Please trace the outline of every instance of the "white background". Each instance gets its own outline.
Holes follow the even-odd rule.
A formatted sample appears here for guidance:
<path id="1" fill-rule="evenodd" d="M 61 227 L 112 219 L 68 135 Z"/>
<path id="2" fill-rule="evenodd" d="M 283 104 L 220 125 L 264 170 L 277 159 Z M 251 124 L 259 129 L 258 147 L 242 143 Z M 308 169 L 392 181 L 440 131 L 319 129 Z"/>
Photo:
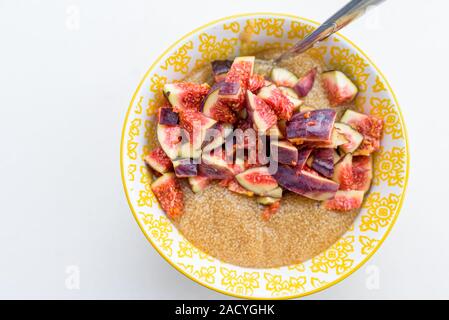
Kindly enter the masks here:
<path id="1" fill-rule="evenodd" d="M 119 149 L 122 123 L 131 97 L 139 81 L 153 60 L 173 42 L 189 31 L 214 19 L 238 13 L 267 11 L 290 13 L 321 21 L 342 5 L 346 0 L 280 0 L 132 1 L 96 1 L 80 0 L 36 1 L 0 0 L 0 298 L 100 298 L 221 299 L 226 297 L 196 284 L 176 271 L 157 254 L 140 231 L 127 205 L 120 178 Z M 381 248 L 367 264 L 340 284 L 308 298 L 324 299 L 411 298 L 449 298 L 449 212 L 447 202 L 449 198 L 449 114 L 448 21 L 449 1 L 388 0 L 380 9 L 351 25 L 342 32 L 362 48 L 384 72 L 398 96 L 408 128 L 411 151 L 411 171 L 406 201 L 395 227 Z M 67 269 L 70 265 L 80 269 L 80 288 L 71 290 L 66 287 Z M 371 270 L 379 271 L 379 289 L 369 287 Z"/>

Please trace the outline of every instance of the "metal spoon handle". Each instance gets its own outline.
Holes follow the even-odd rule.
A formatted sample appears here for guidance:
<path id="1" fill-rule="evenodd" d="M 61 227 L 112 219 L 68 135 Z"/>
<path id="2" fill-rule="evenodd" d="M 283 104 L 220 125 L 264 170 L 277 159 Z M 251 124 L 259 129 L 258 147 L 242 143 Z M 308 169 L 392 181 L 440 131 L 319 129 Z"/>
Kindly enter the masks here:
<path id="1" fill-rule="evenodd" d="M 375 6 L 386 0 L 352 0 L 327 20 L 319 27 L 305 38 L 297 43 L 287 51 L 275 60 L 276 63 L 290 56 L 301 53 L 312 47 L 315 43 L 323 40 L 344 27 L 357 18 L 363 15 L 369 7 Z"/>

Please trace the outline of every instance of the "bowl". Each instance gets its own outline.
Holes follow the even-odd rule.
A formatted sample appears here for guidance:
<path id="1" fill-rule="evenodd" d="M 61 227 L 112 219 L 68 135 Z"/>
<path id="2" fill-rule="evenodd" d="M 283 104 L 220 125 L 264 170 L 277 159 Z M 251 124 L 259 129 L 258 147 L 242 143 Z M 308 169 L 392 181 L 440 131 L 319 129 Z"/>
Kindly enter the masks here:
<path id="1" fill-rule="evenodd" d="M 270 48 L 286 48 L 312 31 L 318 24 L 307 19 L 285 14 L 258 13 L 233 16 L 214 21 L 187 34 L 167 49 L 148 69 L 132 97 L 123 126 L 121 145 L 121 172 L 124 189 L 131 210 L 143 233 L 156 250 L 175 268 L 194 281 L 209 288 L 228 295 L 241 298 L 270 299 L 293 298 L 305 296 L 332 286 L 360 268 L 378 249 L 389 233 L 397 218 L 402 205 L 408 178 L 409 156 L 405 124 L 396 98 L 386 79 L 366 54 L 348 39 L 338 34 L 332 36 L 312 49 L 311 53 L 331 68 L 343 71 L 356 83 L 360 91 L 355 105 L 359 111 L 383 118 L 385 123 L 381 149 L 374 158 L 374 175 L 372 188 L 365 198 L 362 210 L 351 227 L 338 241 L 325 251 L 304 263 L 276 268 L 263 269 L 245 268 L 225 263 L 199 250 L 183 237 L 162 211 L 150 188 L 151 179 L 143 160 L 143 155 L 154 147 L 156 142 L 149 139 L 156 127 L 155 115 L 163 86 L 166 82 L 181 79 L 194 68 L 218 59 L 231 58 L 238 55 L 247 54 Z M 250 27 L 253 34 L 250 43 L 241 46 L 238 35 Z"/>

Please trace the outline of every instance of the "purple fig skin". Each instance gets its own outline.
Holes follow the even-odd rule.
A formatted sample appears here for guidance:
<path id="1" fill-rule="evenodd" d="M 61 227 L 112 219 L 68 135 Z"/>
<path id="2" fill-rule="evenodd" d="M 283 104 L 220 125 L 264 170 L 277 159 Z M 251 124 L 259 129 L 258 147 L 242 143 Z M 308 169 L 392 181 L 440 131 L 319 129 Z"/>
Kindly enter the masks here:
<path id="1" fill-rule="evenodd" d="M 176 177 L 181 178 L 188 177 L 197 176 L 198 174 L 197 164 L 191 163 L 193 162 L 189 159 L 182 159 L 175 161 L 174 169 Z"/>
<path id="2" fill-rule="evenodd" d="M 306 141 L 330 141 L 334 124 L 336 117 L 336 111 L 331 109 L 320 109 L 318 110 L 308 111 L 294 114 L 290 121 L 287 122 L 286 133 L 288 139 Z"/>
<path id="3" fill-rule="evenodd" d="M 161 107 L 159 110 L 158 116 L 158 120 L 160 124 L 167 125 L 177 125 L 179 121 L 179 118 L 177 113 L 173 112 L 172 108 L 168 107 Z"/>
<path id="4" fill-rule="evenodd" d="M 217 179 L 221 180 L 229 178 L 233 176 L 233 172 L 231 171 L 227 168 L 225 168 L 211 164 L 207 164 L 203 162 L 199 165 L 199 174 L 203 176 L 207 177 L 211 179 Z"/>
<path id="5" fill-rule="evenodd" d="M 212 67 L 212 71 L 216 82 L 219 82 L 225 79 L 226 75 L 230 69 L 233 62 L 234 61 L 228 60 L 216 60 L 211 62 Z"/>
<path id="6" fill-rule="evenodd" d="M 304 148 L 298 151 L 298 156 L 297 163 L 295 168 L 297 172 L 300 172 L 303 168 L 307 161 L 313 150 L 314 149 L 308 148 Z"/>
<path id="7" fill-rule="evenodd" d="M 241 88 L 240 83 L 236 82 L 222 82 L 220 87 L 219 96 L 222 98 L 230 100 L 238 98 L 240 94 Z"/>
<path id="8" fill-rule="evenodd" d="M 317 69 L 316 67 L 312 69 L 295 84 L 294 89 L 298 95 L 300 97 L 306 97 L 313 87 L 315 80 L 316 75 L 317 73 Z"/>
<path id="9" fill-rule="evenodd" d="M 334 149 L 330 148 L 321 148 L 313 150 L 313 157 L 312 168 L 319 173 L 328 178 L 332 178 L 334 171 Z"/>
<path id="10" fill-rule="evenodd" d="M 284 141 L 276 141 L 278 142 L 272 141 L 270 148 L 270 154 L 272 160 L 282 164 L 291 165 L 296 165 L 298 160 L 298 151 L 295 146 L 293 146 L 290 142 Z"/>
<path id="11" fill-rule="evenodd" d="M 277 171 L 274 176 L 280 186 L 288 190 L 308 198 L 319 201 L 332 199 L 338 190 L 339 185 L 333 181 L 332 181 L 309 172 L 303 171 L 298 175 L 293 168 L 286 166 L 279 166 Z"/>

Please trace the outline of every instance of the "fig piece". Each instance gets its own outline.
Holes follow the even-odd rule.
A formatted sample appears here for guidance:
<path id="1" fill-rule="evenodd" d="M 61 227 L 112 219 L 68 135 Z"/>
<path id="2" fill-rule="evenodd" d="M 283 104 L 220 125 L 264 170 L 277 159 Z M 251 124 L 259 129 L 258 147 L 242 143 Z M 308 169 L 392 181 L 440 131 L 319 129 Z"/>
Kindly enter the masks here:
<path id="1" fill-rule="evenodd" d="M 267 206 L 262 213 L 262 219 L 265 221 L 269 221 L 273 215 L 274 216 L 279 210 L 280 206 L 280 200 L 277 201 Z"/>
<path id="2" fill-rule="evenodd" d="M 169 171 L 173 168 L 171 160 L 166 154 L 161 147 L 157 147 L 144 157 L 144 160 L 147 165 L 152 169 L 161 174 L 163 174 Z"/>
<path id="3" fill-rule="evenodd" d="M 235 176 L 240 185 L 249 190 L 259 195 L 263 195 L 272 190 L 278 187 L 278 183 L 276 181 L 271 175 L 267 167 L 256 167 L 247 170 Z"/>
<path id="4" fill-rule="evenodd" d="M 294 88 L 299 97 L 306 97 L 313 87 L 315 80 L 315 79 L 317 72 L 317 68 L 315 67 L 309 71 L 295 83 Z"/>
<path id="5" fill-rule="evenodd" d="M 271 86 L 266 86 L 260 89 L 257 96 L 267 103 L 276 114 L 279 119 L 289 120 L 291 117 L 295 108 L 292 102 L 283 94 L 281 90 L 274 85 L 269 85 Z"/>
<path id="6" fill-rule="evenodd" d="M 255 93 L 260 89 L 265 86 L 265 79 L 262 75 L 258 74 L 253 74 L 250 78 L 248 82 L 248 87 L 247 89 L 254 93 Z"/>
<path id="7" fill-rule="evenodd" d="M 207 177 L 211 179 L 220 179 L 220 180 L 232 177 L 234 174 L 233 170 L 223 158 L 223 155 L 215 153 L 203 153 L 201 158 L 201 162 L 199 165 L 199 174 L 203 176 Z"/>
<path id="8" fill-rule="evenodd" d="M 263 205 L 270 205 L 279 201 L 279 198 L 275 198 L 267 196 L 256 197 L 256 202 Z"/>
<path id="9" fill-rule="evenodd" d="M 312 169 L 313 169 L 324 176 L 328 178 L 332 178 L 334 171 L 334 149 L 330 148 L 321 148 L 313 150 L 313 154 Z"/>
<path id="10" fill-rule="evenodd" d="M 272 160 L 283 164 L 295 166 L 298 160 L 298 151 L 296 147 L 288 141 L 282 140 L 272 140 L 270 146 L 270 155 Z"/>
<path id="11" fill-rule="evenodd" d="M 376 151 L 379 150 L 383 127 L 383 120 L 376 117 L 363 114 L 350 110 L 346 110 L 340 121 L 351 126 L 354 129 L 363 135 L 363 140 L 361 144 L 358 149 L 354 153 L 354 155 L 363 155 L 367 156 Z"/>
<path id="12" fill-rule="evenodd" d="M 163 150 L 170 159 L 174 159 L 178 157 L 181 139 L 182 139 L 182 132 L 180 126 L 170 126 L 159 124 L 157 126 L 157 137 L 160 145 Z"/>
<path id="13" fill-rule="evenodd" d="M 203 147 L 203 151 L 206 152 L 213 150 L 221 146 L 225 143 L 226 139 L 233 131 L 233 127 L 231 124 L 223 123 L 217 123 L 214 127 L 210 128 L 213 133 L 209 138 L 207 133 L 206 132 L 206 137 L 205 146 Z"/>
<path id="14" fill-rule="evenodd" d="M 188 177 L 188 181 L 192 190 L 194 193 L 198 193 L 205 189 L 210 183 L 210 179 L 206 177 L 200 176 L 190 176 L 192 177 Z"/>
<path id="15" fill-rule="evenodd" d="M 337 71 L 330 71 L 322 74 L 322 80 L 323 86 L 327 93 L 328 99 L 331 105 L 335 107 L 350 102 L 354 99 L 358 92 L 357 88 L 354 84 L 343 72 Z"/>
<path id="16" fill-rule="evenodd" d="M 253 197 L 255 193 L 243 187 L 233 178 L 228 181 L 227 186 L 228 189 L 233 192 L 244 195 L 249 197 Z"/>
<path id="17" fill-rule="evenodd" d="M 332 179 L 340 185 L 339 190 L 351 190 L 353 187 L 353 166 L 352 162 L 353 157 L 351 153 L 348 153 L 338 162 L 335 165 L 333 178 Z"/>
<path id="18" fill-rule="evenodd" d="M 329 200 L 324 201 L 323 205 L 325 209 L 330 210 L 344 212 L 348 212 L 360 208 L 362 204 L 364 195 L 364 191 L 350 190 L 340 190 L 336 192 L 336 193 L 334 198 Z"/>
<path id="19" fill-rule="evenodd" d="M 327 143 L 331 142 L 332 133 L 336 115 L 335 110 L 329 109 L 320 109 L 318 110 L 308 111 L 295 114 L 287 124 L 286 133 L 287 139 L 294 143 L 301 143 L 306 141 Z"/>
<path id="20" fill-rule="evenodd" d="M 275 114 L 267 104 L 260 98 L 249 91 L 247 91 L 247 110 L 250 118 L 253 124 L 257 130 L 261 132 L 265 132 L 274 125 L 276 124 L 277 118 Z"/>
<path id="21" fill-rule="evenodd" d="M 198 172 L 197 168 L 197 164 L 193 163 L 191 159 L 185 158 L 187 159 L 179 159 L 173 160 L 173 164 L 174 170 L 176 177 L 181 178 L 196 176 L 197 176 Z"/>
<path id="22" fill-rule="evenodd" d="M 163 92 L 165 96 L 168 100 L 173 108 L 173 112 L 179 112 L 188 109 L 192 109 L 198 111 L 205 96 L 208 94 L 210 87 L 208 84 L 199 84 L 183 82 L 178 83 L 173 83 L 165 84 L 163 88 Z"/>
<path id="23" fill-rule="evenodd" d="M 293 111 L 299 111 L 300 107 L 303 103 L 303 102 L 292 88 L 288 87 L 279 87 L 279 89 L 289 100 L 293 105 L 294 107 Z"/>
<path id="24" fill-rule="evenodd" d="M 272 69 L 270 76 L 271 80 L 278 86 L 294 87 L 297 82 L 298 82 L 298 78 L 291 72 L 289 70 L 282 68 L 276 67 Z"/>
<path id="25" fill-rule="evenodd" d="M 215 81 L 218 82 L 225 80 L 227 74 L 230 69 L 232 64 L 232 60 L 215 60 L 211 62 L 212 70 L 214 77 Z"/>
<path id="26" fill-rule="evenodd" d="M 363 140 L 363 135 L 361 134 L 350 126 L 346 124 L 342 123 L 335 123 L 334 126 L 334 130 L 336 130 L 339 134 L 343 136 L 347 142 L 344 143 L 339 146 L 342 151 L 346 153 L 353 153 L 361 144 Z"/>
<path id="27" fill-rule="evenodd" d="M 184 142 L 179 148 L 178 157 L 183 158 L 187 158 L 198 159 L 201 157 L 202 151 L 199 147 L 200 146 L 199 142 L 192 142 L 188 139 L 189 141 Z"/>
<path id="28" fill-rule="evenodd" d="M 264 196 L 267 196 L 275 198 L 282 198 L 283 189 L 280 187 L 278 187 L 270 191 L 265 193 Z"/>
<path id="29" fill-rule="evenodd" d="M 266 135 L 270 137 L 270 138 L 275 137 L 279 140 L 284 138 L 284 137 L 277 124 L 276 124 L 270 128 L 266 131 Z"/>
<path id="30" fill-rule="evenodd" d="M 341 158 L 340 154 L 335 150 L 334 149 L 333 156 L 333 161 L 335 165 Z M 334 168 L 335 170 L 335 167 Z"/>
<path id="31" fill-rule="evenodd" d="M 220 122 L 229 123 L 235 123 L 237 119 L 236 115 L 234 113 L 227 104 L 219 99 L 219 92 L 221 85 L 219 85 L 211 92 L 208 95 L 205 99 L 201 110 L 205 116 Z"/>
<path id="32" fill-rule="evenodd" d="M 298 151 L 298 158 L 297 163 L 295 169 L 299 172 L 301 172 L 304 167 L 305 166 L 313 151 L 313 149 L 311 148 L 303 148 Z"/>
<path id="33" fill-rule="evenodd" d="M 332 131 L 331 139 L 330 142 L 307 142 L 303 144 L 314 148 L 331 148 L 335 149 L 344 144 L 348 142 L 348 140 L 337 130 L 334 128 Z"/>
<path id="34" fill-rule="evenodd" d="M 242 56 L 235 58 L 227 75 L 225 81 L 228 82 L 232 82 L 241 83 L 242 87 L 246 89 L 248 85 L 248 81 L 253 74 L 255 61 L 255 56 Z"/>
<path id="35" fill-rule="evenodd" d="M 160 107 L 158 111 L 158 122 L 159 124 L 168 125 L 177 125 L 179 121 L 179 118 L 177 113 L 173 112 L 173 109 L 170 107 Z"/>
<path id="36" fill-rule="evenodd" d="M 240 102 L 242 94 L 243 94 L 243 89 L 240 82 L 222 82 L 219 91 L 219 101 L 224 102 Z"/>
<path id="37" fill-rule="evenodd" d="M 317 174 L 304 169 L 298 172 L 293 168 L 287 167 L 289 166 L 280 165 L 274 176 L 279 185 L 288 190 L 308 198 L 315 200 L 325 200 L 332 199 L 336 194 L 339 185 L 333 181 L 320 176 Z"/>
<path id="38" fill-rule="evenodd" d="M 198 111 L 190 109 L 180 112 L 180 126 L 188 132 L 190 140 L 194 147 L 194 149 L 200 149 L 206 135 L 206 131 L 215 125 L 217 122 L 214 120 L 205 116 L 204 114 Z"/>
<path id="39" fill-rule="evenodd" d="M 151 184 L 151 188 L 154 194 L 158 200 L 160 205 L 165 212 L 169 217 L 174 218 L 181 216 L 183 212 L 184 203 L 183 202 L 183 193 L 180 185 L 173 172 L 163 174 Z"/>
<path id="40" fill-rule="evenodd" d="M 372 156 L 354 156 L 352 160 L 352 166 L 353 180 L 352 189 L 367 192 L 370 188 L 373 176 L 373 171 Z"/>

